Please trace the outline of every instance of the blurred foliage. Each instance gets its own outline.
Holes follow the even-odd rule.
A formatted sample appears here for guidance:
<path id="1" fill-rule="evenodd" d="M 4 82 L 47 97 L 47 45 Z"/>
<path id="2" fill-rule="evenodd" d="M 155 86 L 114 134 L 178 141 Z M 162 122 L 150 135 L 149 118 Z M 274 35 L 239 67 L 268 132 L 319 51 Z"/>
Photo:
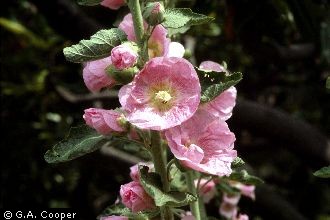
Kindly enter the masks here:
<path id="1" fill-rule="evenodd" d="M 44 8 L 40 9 L 36 0 L 16 0 L 3 3 L 4 12 L 0 17 L 1 57 L 1 128 L 4 132 L 1 139 L 2 168 L 1 173 L 1 196 L 0 207 L 73 207 L 80 210 L 86 219 L 94 219 L 106 205 L 115 202 L 120 184 L 125 183 L 128 176 L 128 167 L 120 162 L 97 152 L 78 160 L 58 165 L 47 165 L 42 156 L 50 146 L 63 139 L 70 127 L 82 124 L 81 116 L 84 109 L 96 105 L 108 108 L 117 106 L 119 101 L 70 103 L 63 98 L 56 88 L 61 86 L 77 94 L 85 94 L 89 91 L 84 87 L 81 75 L 81 66 L 66 62 L 61 51 L 64 47 L 77 42 L 77 38 L 88 33 L 78 33 L 73 37 L 64 28 L 66 23 L 55 24 L 58 18 L 49 16 Z M 178 40 L 182 40 L 194 50 L 192 55 L 198 65 L 202 60 L 227 61 L 229 70 L 244 72 L 244 78 L 238 86 L 239 96 L 262 103 L 268 106 L 280 108 L 293 115 L 309 122 L 327 135 L 330 130 L 330 113 L 329 91 L 325 87 L 326 79 L 329 75 L 329 42 L 330 14 L 328 1 L 322 0 L 286 0 L 269 0 L 265 1 L 249 0 L 212 1 L 182 0 L 177 3 L 183 7 L 192 7 L 193 11 L 215 17 L 215 21 L 207 25 L 194 27 Z M 305 164 L 303 159 L 270 140 L 265 140 L 261 137 L 252 136 L 248 130 L 236 135 L 240 147 L 250 144 L 264 143 L 265 148 L 260 147 L 254 152 L 249 151 L 243 157 L 255 170 L 255 175 L 259 176 L 279 194 L 283 196 L 308 219 L 330 219 L 330 196 L 329 181 L 312 177 L 314 169 Z M 82 11 L 102 25 L 111 26 L 128 11 L 124 8 L 114 12 L 100 7 L 91 8 L 79 6 Z M 255 219 L 262 219 L 266 215 L 251 203 L 243 200 L 242 209 Z M 69 28 L 75 34 L 75 26 Z"/>

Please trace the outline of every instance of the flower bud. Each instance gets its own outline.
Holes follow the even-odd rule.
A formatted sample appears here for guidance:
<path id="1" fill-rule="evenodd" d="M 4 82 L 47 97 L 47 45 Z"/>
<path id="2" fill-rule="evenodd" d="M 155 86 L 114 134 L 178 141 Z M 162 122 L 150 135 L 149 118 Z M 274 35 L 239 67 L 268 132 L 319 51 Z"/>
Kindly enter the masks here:
<path id="1" fill-rule="evenodd" d="M 144 11 L 143 12 L 143 17 L 149 25 L 154 26 L 163 22 L 164 18 L 164 14 L 165 10 L 163 5 L 159 2 L 151 2 L 147 4 Z"/>
<path id="2" fill-rule="evenodd" d="M 112 63 L 111 62 L 110 56 L 105 58 L 93 61 L 87 62 L 84 67 L 83 72 L 83 78 L 86 85 L 89 90 L 93 92 L 96 92 L 105 87 L 110 87 L 114 85 L 115 83 L 114 79 L 110 77 L 106 74 L 105 68 Z"/>
<path id="3" fill-rule="evenodd" d="M 118 125 L 117 119 L 121 117 L 121 114 L 118 112 L 113 110 L 109 110 L 93 108 L 88 108 L 90 109 L 85 109 L 83 117 L 87 125 L 93 128 L 99 133 L 105 135 L 112 134 L 110 133 L 117 132 L 121 132 L 125 131 L 125 128 L 121 127 L 119 123 Z"/>
<path id="4" fill-rule="evenodd" d="M 106 70 L 107 74 L 112 78 L 119 84 L 126 84 L 132 81 L 134 77 L 134 75 L 140 70 L 136 67 L 134 67 L 123 69 L 124 70 L 119 70 L 113 65 L 111 65 L 106 68 Z"/>
<path id="5" fill-rule="evenodd" d="M 131 182 L 121 186 L 120 190 L 120 194 L 122 201 L 124 205 L 132 210 L 132 212 L 137 212 L 145 210 L 149 210 L 155 208 L 155 205 L 153 199 L 146 193 L 144 189 L 139 182 L 135 181 Z"/>
<path id="6" fill-rule="evenodd" d="M 132 67 L 136 64 L 138 56 L 138 48 L 136 44 L 132 42 L 126 42 L 122 44 L 113 48 L 111 52 L 111 59 L 112 63 L 116 69 L 121 70 Z"/>

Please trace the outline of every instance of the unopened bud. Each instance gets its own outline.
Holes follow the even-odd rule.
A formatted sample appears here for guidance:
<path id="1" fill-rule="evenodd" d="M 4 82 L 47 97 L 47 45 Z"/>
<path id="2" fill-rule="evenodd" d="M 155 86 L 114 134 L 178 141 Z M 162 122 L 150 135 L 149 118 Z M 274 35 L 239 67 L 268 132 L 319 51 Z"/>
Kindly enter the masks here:
<path id="1" fill-rule="evenodd" d="M 143 17 L 149 25 L 150 25 L 154 26 L 163 22 L 164 18 L 164 14 L 165 10 L 163 5 L 159 2 L 151 2 L 147 4 L 144 11 L 143 12 Z"/>
<path id="2" fill-rule="evenodd" d="M 135 65 L 137 61 L 138 57 L 138 48 L 135 42 L 126 42 L 122 44 L 113 48 L 111 52 L 111 57 L 112 63 L 117 69 L 121 70 L 127 68 L 129 68 Z"/>
<path id="3" fill-rule="evenodd" d="M 119 70 L 113 65 L 111 65 L 106 68 L 106 73 L 111 77 L 119 84 L 126 84 L 132 81 L 134 77 L 134 75 L 140 70 L 136 67 L 133 67 L 120 70 Z"/>

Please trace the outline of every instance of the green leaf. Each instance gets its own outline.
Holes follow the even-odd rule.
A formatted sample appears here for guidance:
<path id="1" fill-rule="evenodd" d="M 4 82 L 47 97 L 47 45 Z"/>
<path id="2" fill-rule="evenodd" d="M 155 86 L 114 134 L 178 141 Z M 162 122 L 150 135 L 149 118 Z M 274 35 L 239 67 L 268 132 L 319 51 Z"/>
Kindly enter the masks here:
<path id="1" fill-rule="evenodd" d="M 207 23 L 213 20 L 214 18 L 204 15 L 192 12 L 191 9 L 187 8 L 174 8 L 170 9 L 166 9 L 164 15 L 164 22 L 162 23 L 166 28 L 173 29 L 179 29 L 180 33 L 184 32 L 189 29 L 190 26 L 194 25 L 198 25 L 202 24 Z M 169 31 L 173 34 L 173 30 Z"/>
<path id="2" fill-rule="evenodd" d="M 79 63 L 103 58 L 109 56 L 112 48 L 120 44 L 126 40 L 126 34 L 121 30 L 117 28 L 113 28 L 108 30 L 99 30 L 96 34 L 92 35 L 89 40 L 82 40 L 77 44 L 64 48 L 63 52 L 67 60 L 72 62 Z"/>
<path id="3" fill-rule="evenodd" d="M 150 172 L 149 174 L 148 170 L 149 168 L 145 166 L 139 166 L 140 180 L 141 185 L 142 185 L 145 190 L 150 196 L 154 198 L 154 199 L 156 206 L 165 206 L 163 205 L 174 207 L 179 207 L 184 206 L 192 202 L 197 200 L 197 197 L 189 193 L 187 193 L 176 191 L 172 191 L 165 193 L 162 189 L 162 184 L 160 176 L 156 173 Z"/>
<path id="4" fill-rule="evenodd" d="M 231 168 L 237 168 L 242 166 L 246 163 L 239 157 L 236 157 L 232 163 L 231 166 Z"/>
<path id="5" fill-rule="evenodd" d="M 236 85 L 241 79 L 242 81 L 242 74 L 238 72 L 229 75 L 224 73 L 217 72 L 205 72 L 204 78 L 209 78 L 207 79 L 199 79 L 202 83 L 202 89 L 201 102 L 208 102 L 212 100 L 222 93 L 224 91 L 232 86 Z M 221 78 L 221 83 L 217 81 Z M 216 77 L 215 73 L 219 74 Z"/>
<path id="6" fill-rule="evenodd" d="M 100 4 L 100 2 L 103 0 L 77 0 L 77 2 L 79 5 L 90 6 L 94 6 Z"/>
<path id="7" fill-rule="evenodd" d="M 224 181 L 220 181 L 220 183 L 216 185 L 217 189 L 223 192 L 231 195 L 236 194 L 240 192 L 239 190 L 231 186 L 226 182 Z"/>
<path id="8" fill-rule="evenodd" d="M 330 76 L 329 76 L 326 81 L 326 88 L 329 89 L 330 89 Z"/>
<path id="9" fill-rule="evenodd" d="M 156 217 L 158 214 L 159 216 L 159 210 L 147 211 L 142 211 L 134 213 L 128 208 L 126 207 L 122 204 L 114 204 L 114 205 L 107 207 L 101 214 L 98 218 L 104 217 L 112 215 L 121 216 L 125 216 L 131 219 L 138 220 L 147 220 Z"/>
<path id="10" fill-rule="evenodd" d="M 246 170 L 242 170 L 237 172 L 234 171 L 229 177 L 230 180 L 232 180 L 240 182 L 244 184 L 255 185 L 263 184 L 264 182 L 263 180 L 255 176 L 250 175 Z"/>
<path id="11" fill-rule="evenodd" d="M 326 167 L 324 167 L 317 171 L 313 173 L 313 175 L 321 178 L 330 178 L 330 166 Z"/>
<path id="12" fill-rule="evenodd" d="M 108 141 L 105 137 L 99 134 L 93 129 L 87 126 L 88 125 L 83 125 L 83 126 L 71 128 L 68 137 L 54 146 L 46 152 L 44 156 L 45 160 L 49 163 L 57 163 L 72 160 L 79 157 L 92 152 L 98 149 Z"/>

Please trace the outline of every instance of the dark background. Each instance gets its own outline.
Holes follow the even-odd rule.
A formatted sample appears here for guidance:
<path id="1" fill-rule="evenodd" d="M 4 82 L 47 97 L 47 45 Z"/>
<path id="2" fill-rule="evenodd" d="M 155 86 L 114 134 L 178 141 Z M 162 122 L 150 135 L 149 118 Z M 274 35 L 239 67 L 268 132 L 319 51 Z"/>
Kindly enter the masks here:
<path id="1" fill-rule="evenodd" d="M 330 163 L 329 133 L 330 129 L 330 93 L 324 85 L 329 74 L 330 54 L 330 14 L 328 0 L 294 0 L 241 0 L 207 1 L 178 1 L 181 7 L 192 7 L 194 11 L 215 17 L 214 23 L 193 28 L 177 40 L 183 42 L 193 53 L 192 61 L 197 65 L 203 60 L 226 61 L 230 70 L 243 72 L 244 78 L 237 87 L 239 99 L 232 118 L 229 123 L 237 138 L 236 147 L 241 157 L 246 161 L 251 172 L 265 180 L 266 184 L 257 188 L 257 198 L 255 202 L 245 199 L 240 202 L 241 211 L 249 214 L 252 219 L 330 219 L 330 197 L 329 180 L 316 178 L 311 173 Z M 78 6 L 73 0 L 16 0 L 1 3 L 0 35 L 1 39 L 1 191 L 0 208 L 37 207 L 71 207 L 77 209 L 85 219 L 95 219 L 102 209 L 116 200 L 120 185 L 128 182 L 128 175 L 131 158 L 118 158 L 103 152 L 97 152 L 70 162 L 54 165 L 47 164 L 42 158 L 47 149 L 65 137 L 70 127 L 83 124 L 82 115 L 85 108 L 96 106 L 110 109 L 119 105 L 118 100 L 108 95 L 90 95 L 83 83 L 80 65 L 67 62 L 62 53 L 63 48 L 91 35 L 101 28 L 113 27 L 127 12 L 127 7 L 114 11 L 99 6 L 93 7 Z M 210 213 L 216 215 L 218 206 L 216 202 L 208 207 Z"/>

